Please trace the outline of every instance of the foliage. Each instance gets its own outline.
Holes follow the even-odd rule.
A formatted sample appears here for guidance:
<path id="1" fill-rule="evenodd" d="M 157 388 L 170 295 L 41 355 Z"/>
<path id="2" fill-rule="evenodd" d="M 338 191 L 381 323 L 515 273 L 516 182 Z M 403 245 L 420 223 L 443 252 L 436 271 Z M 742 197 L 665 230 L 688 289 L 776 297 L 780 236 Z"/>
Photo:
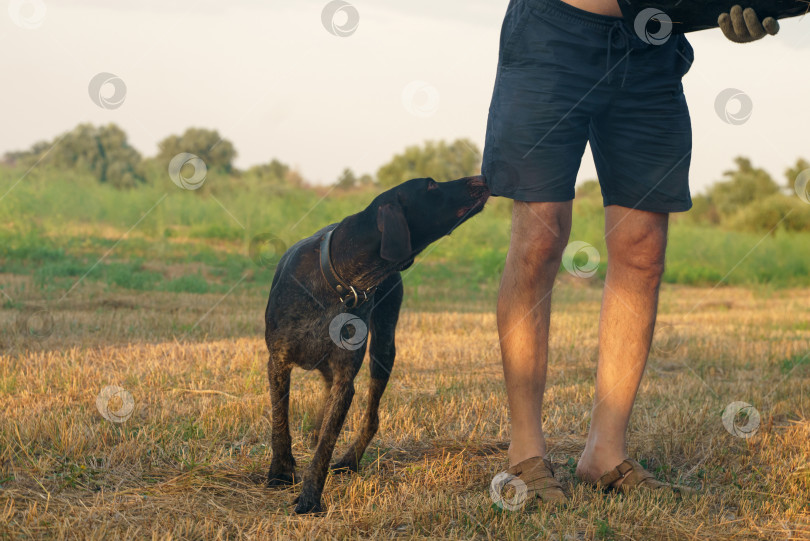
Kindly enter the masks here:
<path id="1" fill-rule="evenodd" d="M 232 143 L 219 135 L 218 131 L 201 128 L 189 128 L 180 136 L 174 135 L 168 136 L 159 143 L 160 152 L 157 156 L 157 161 L 166 168 L 173 157 L 181 153 L 191 153 L 202 159 L 209 171 L 229 173 L 233 170 L 233 160 L 238 155 Z"/>
<path id="2" fill-rule="evenodd" d="M 389 188 L 410 179 L 420 177 L 431 177 L 438 181 L 446 181 L 474 175 L 480 171 L 481 153 L 477 146 L 471 141 L 467 139 L 458 139 L 449 144 L 444 141 L 426 141 L 422 147 L 416 145 L 407 147 L 403 153 L 397 155 L 388 163 L 379 168 L 377 175 L 377 181 L 382 187 Z"/>
<path id="3" fill-rule="evenodd" d="M 352 169 L 347 167 L 343 171 L 334 184 L 338 189 L 348 189 L 368 186 L 374 184 L 374 178 L 367 174 L 364 174 L 358 178 Z"/>
<path id="4" fill-rule="evenodd" d="M 692 196 L 693 207 L 687 212 L 674 215 L 675 220 L 687 222 L 695 224 L 716 225 L 720 223 L 721 218 L 711 200 L 707 195 L 700 194 Z"/>
<path id="5" fill-rule="evenodd" d="M 588 180 L 576 187 L 575 198 L 579 199 L 588 198 L 601 198 L 601 188 L 598 180 Z"/>
<path id="6" fill-rule="evenodd" d="M 126 133 L 114 124 L 96 127 L 91 124 L 82 124 L 49 142 L 39 142 L 32 146 L 30 150 L 7 153 L 5 157 L 5 163 L 22 165 L 29 168 L 34 166 L 51 167 L 62 170 L 67 169 L 89 173 L 100 182 L 107 183 L 117 187 L 133 187 L 144 181 L 143 173 L 140 169 L 141 155 L 128 143 Z"/>
<path id="7" fill-rule="evenodd" d="M 90 124 L 82 124 L 51 141 L 42 141 L 23 151 L 7 152 L 4 157 L 5 169 L 11 171 L 21 169 L 27 177 L 39 174 L 84 188 L 90 180 L 117 188 L 132 188 L 141 185 L 158 186 L 162 191 L 174 189 L 167 175 L 168 164 L 177 154 L 185 152 L 197 155 L 205 162 L 207 170 L 205 184 L 196 193 L 204 198 L 207 194 L 220 198 L 232 193 L 251 198 L 298 198 L 309 185 L 299 173 L 277 159 L 240 171 L 234 168 L 233 161 L 237 154 L 232 142 L 222 138 L 216 130 L 189 128 L 181 135 L 172 135 L 161 141 L 158 156 L 145 159 L 128 143 L 126 133 L 114 124 L 96 127 Z M 797 198 L 794 189 L 797 175 L 810 168 L 810 161 L 799 159 L 785 171 L 786 182 L 782 187 L 764 170 L 753 165 L 750 159 L 740 156 L 735 159 L 735 168 L 724 172 L 723 180 L 712 185 L 706 193 L 694 195 L 691 212 L 674 214 L 672 222 L 752 232 L 767 232 L 776 228 L 788 231 L 810 231 L 810 207 Z M 368 174 L 358 175 L 347 166 L 333 184 L 338 190 L 332 196 L 339 198 L 357 191 L 366 194 L 396 185 L 412 178 L 427 176 L 443 181 L 478 174 L 482 153 L 468 138 L 451 141 L 431 141 L 408 147 L 379 169 L 375 178 Z M 577 186 L 576 197 L 581 216 L 579 225 L 590 233 L 600 230 L 604 216 L 599 182 L 591 180 Z M 246 216 L 234 217 L 232 224 L 196 224 L 189 233 L 196 237 L 234 239 L 244 235 Z M 496 199 L 490 203 L 491 213 L 501 218 L 510 218 L 512 207 L 511 200 Z M 74 200 L 75 190 L 67 189 L 66 200 Z M 83 198 L 78 204 L 85 207 L 94 203 Z M 121 214 L 122 208 L 104 210 L 112 214 Z M 131 196 L 122 206 L 132 206 Z"/>
<path id="8" fill-rule="evenodd" d="M 715 183 L 706 194 L 693 196 L 693 207 L 689 213 L 674 215 L 675 221 L 694 224 L 711 226 L 718 225 L 725 229 L 765 233 L 780 229 L 788 231 L 810 231 L 810 207 L 796 196 L 793 185 L 798 174 L 810 167 L 806 160 L 798 159 L 793 167 L 788 168 L 785 172 L 786 186 L 781 188 L 764 169 L 754 167 L 749 159 L 739 156 L 735 161 L 737 169 L 724 172 L 725 181 Z"/>
<path id="9" fill-rule="evenodd" d="M 787 197 L 779 193 L 775 193 L 761 200 L 757 200 L 741 209 L 727 220 L 726 224 L 731 228 L 737 230 L 757 232 L 781 229 L 789 231 L 810 231 L 810 206 L 795 197 Z"/>
<path id="10" fill-rule="evenodd" d="M 278 186 L 285 185 L 295 187 L 300 187 L 304 185 L 304 180 L 298 173 L 287 165 L 273 158 L 270 162 L 254 166 L 243 172 L 241 176 L 244 181 L 249 184 L 257 184 Z"/>
<path id="11" fill-rule="evenodd" d="M 132 290 L 201 291 L 224 294 L 245 275 L 242 286 L 266 292 L 275 269 L 257 265 L 251 257 L 252 239 L 276 237 L 287 247 L 323 227 L 365 207 L 383 188 L 372 186 L 344 191 L 334 190 L 324 200 L 323 191 L 287 186 L 276 188 L 229 177 L 209 179 L 216 198 L 152 183 L 126 192 L 88 176 L 34 169 L 0 203 L 0 212 L 9 217 L 0 230 L 0 272 L 35 276 L 37 285 L 59 297 L 89 271 L 82 284 L 103 284 Z M 807 245 L 809 235 L 790 221 L 805 214 L 810 206 L 794 198 L 797 208 L 765 239 L 752 218 L 738 218 L 751 227 L 694 225 L 677 219 L 670 229 L 665 282 L 698 285 L 736 285 L 767 284 L 774 287 L 810 287 L 810 252 L 800 248 Z M 437 304 L 449 290 L 459 306 L 494 300 L 510 240 L 510 199 L 491 198 L 483 213 L 430 247 L 404 275 L 409 301 L 424 306 Z M 580 188 L 573 207 L 573 222 L 570 240 L 586 241 L 598 250 L 601 260 L 594 281 L 603 280 L 607 255 L 604 242 L 604 209 L 594 183 Z M 0 193 L 5 193 L 26 170 L 0 168 Z"/>
<path id="12" fill-rule="evenodd" d="M 734 159 L 738 169 L 724 172 L 724 177 L 728 180 L 715 183 L 708 193 L 710 200 L 721 216 L 728 217 L 734 214 L 743 207 L 755 201 L 763 199 L 779 191 L 779 187 L 765 170 L 753 167 L 749 159 L 741 156 Z"/>
<path id="13" fill-rule="evenodd" d="M 786 185 L 789 190 L 794 190 L 794 184 L 799 174 L 804 171 L 810 169 L 810 162 L 804 159 L 798 159 L 793 167 L 787 168 L 785 172 L 785 176 L 787 181 Z"/>

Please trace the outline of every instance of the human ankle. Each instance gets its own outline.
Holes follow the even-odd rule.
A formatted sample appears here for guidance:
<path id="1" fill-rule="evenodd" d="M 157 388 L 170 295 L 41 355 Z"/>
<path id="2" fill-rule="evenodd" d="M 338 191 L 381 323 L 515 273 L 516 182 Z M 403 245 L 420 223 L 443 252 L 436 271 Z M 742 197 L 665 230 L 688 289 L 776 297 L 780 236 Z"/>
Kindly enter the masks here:
<path id="1" fill-rule="evenodd" d="M 513 466 L 527 459 L 539 456 L 544 458 L 546 454 L 545 443 L 543 439 L 537 440 L 525 441 L 518 438 L 513 438 L 510 444 L 508 451 L 509 465 Z"/>
<path id="2" fill-rule="evenodd" d="M 589 439 L 578 462 L 578 470 L 599 476 L 619 465 L 624 460 L 628 457 L 625 444 L 621 441 L 606 442 L 602 441 Z"/>

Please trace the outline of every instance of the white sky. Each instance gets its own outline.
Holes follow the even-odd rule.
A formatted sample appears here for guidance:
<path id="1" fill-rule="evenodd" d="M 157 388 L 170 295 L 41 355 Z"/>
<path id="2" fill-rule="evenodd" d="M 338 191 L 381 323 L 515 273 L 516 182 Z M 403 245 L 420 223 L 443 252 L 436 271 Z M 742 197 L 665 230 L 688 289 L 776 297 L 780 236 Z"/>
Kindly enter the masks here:
<path id="1" fill-rule="evenodd" d="M 192 126 L 215 128 L 239 150 L 238 167 L 245 167 L 277 158 L 294 166 L 311 182 L 333 182 L 345 166 L 370 174 L 406 146 L 428 139 L 470 138 L 483 147 L 487 113 L 495 75 L 499 33 L 508 0 L 350 0 L 360 15 L 356 33 L 343 38 L 330 35 L 320 21 L 326 0 L 139 1 L 45 0 L 46 13 L 39 28 L 25 30 L 16 25 L 8 10 L 0 11 L 0 69 L 3 76 L 0 104 L 0 153 L 28 147 L 37 140 L 50 139 L 81 122 L 117 123 L 128 133 L 131 143 L 145 155 L 155 154 L 158 140 Z M 692 190 L 697 193 L 729 167 L 735 154 L 747 155 L 781 181 L 783 170 L 801 156 L 810 159 L 808 89 L 810 85 L 810 17 L 783 21 L 780 35 L 747 45 L 732 44 L 716 30 L 689 34 L 697 59 L 684 81 L 693 121 Z M 110 72 L 124 79 L 128 90 L 122 107 L 105 111 L 92 102 L 88 93 L 89 80 L 99 72 Z M 730 86 L 750 95 L 754 113 L 744 125 L 725 124 L 714 111 L 715 96 Z M 416 107 L 438 104 L 433 115 L 413 115 L 403 104 L 403 90 L 415 81 L 423 81 L 435 88 L 431 103 L 416 102 Z M 579 179 L 596 178 L 590 152 L 586 152 Z M 23 17 L 34 13 L 27 0 L 4 1 L 10 6 L 23 1 Z"/>

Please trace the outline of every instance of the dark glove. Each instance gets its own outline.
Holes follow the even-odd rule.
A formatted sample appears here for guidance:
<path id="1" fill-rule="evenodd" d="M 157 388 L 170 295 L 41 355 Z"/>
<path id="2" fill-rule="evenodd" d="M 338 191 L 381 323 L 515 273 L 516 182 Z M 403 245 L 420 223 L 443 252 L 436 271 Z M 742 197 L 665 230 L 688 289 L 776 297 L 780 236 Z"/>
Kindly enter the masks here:
<path id="1" fill-rule="evenodd" d="M 758 40 L 762 38 L 767 34 L 774 35 L 779 31 L 779 24 L 777 20 L 772 17 L 767 17 L 761 22 L 755 11 L 749 7 L 744 10 L 740 5 L 733 5 L 729 13 L 722 13 L 718 18 L 718 24 L 724 35 L 731 41 L 738 43 L 746 43 Z"/>

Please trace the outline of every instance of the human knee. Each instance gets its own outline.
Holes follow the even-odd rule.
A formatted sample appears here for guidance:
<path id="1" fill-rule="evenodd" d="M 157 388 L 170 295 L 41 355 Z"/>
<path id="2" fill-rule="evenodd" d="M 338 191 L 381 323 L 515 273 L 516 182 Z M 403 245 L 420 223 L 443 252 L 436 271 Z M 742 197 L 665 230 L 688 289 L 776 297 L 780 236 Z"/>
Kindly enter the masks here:
<path id="1" fill-rule="evenodd" d="M 665 269 L 666 235 L 658 231 L 646 230 L 623 235 L 612 239 L 608 242 L 609 262 L 619 265 L 637 274 L 654 278 L 660 278 Z"/>
<path id="2" fill-rule="evenodd" d="M 559 265 L 563 253 L 565 249 L 570 231 L 570 206 L 564 203 L 560 204 L 515 202 L 515 209 L 513 213 L 512 235 L 510 245 L 510 256 L 519 267 L 527 271 L 532 272 L 548 267 L 556 269 Z"/>

